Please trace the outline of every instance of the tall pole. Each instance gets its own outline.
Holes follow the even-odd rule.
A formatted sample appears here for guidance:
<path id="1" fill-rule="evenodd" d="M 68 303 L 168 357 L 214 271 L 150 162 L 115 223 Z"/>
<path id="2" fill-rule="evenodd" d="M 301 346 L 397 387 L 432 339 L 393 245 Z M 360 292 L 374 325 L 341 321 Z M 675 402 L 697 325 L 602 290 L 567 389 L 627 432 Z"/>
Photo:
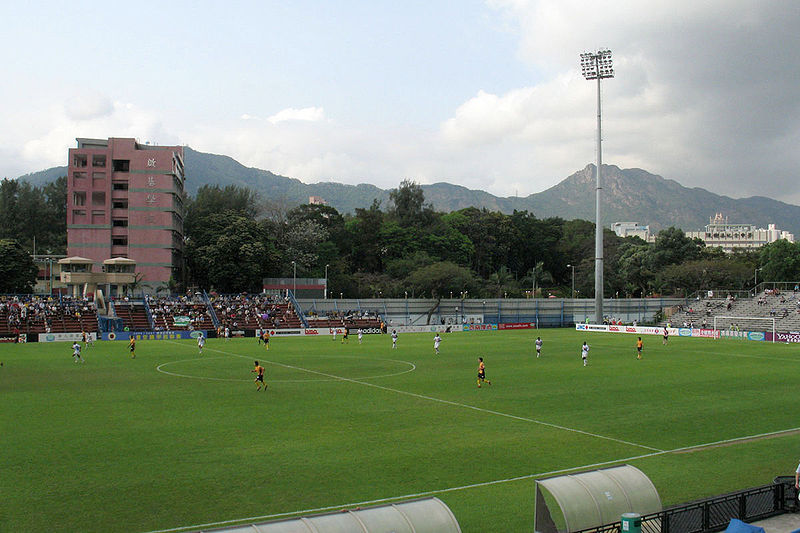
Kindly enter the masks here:
<path id="1" fill-rule="evenodd" d="M 603 227 L 601 221 L 601 193 L 602 189 L 601 180 L 602 150 L 601 141 L 602 141 L 601 126 L 601 77 L 597 76 L 597 154 L 596 177 L 596 211 L 595 268 L 595 315 L 597 324 L 602 324 L 603 320 L 603 268 L 604 264 L 603 255 Z"/>
<path id="2" fill-rule="evenodd" d="M 325 278 L 324 295 L 324 299 L 327 299 L 328 289 L 328 270 L 329 264 L 325 264 Z"/>
<path id="3" fill-rule="evenodd" d="M 296 297 L 296 262 L 292 260 L 293 270 L 293 297 L 297 298 Z"/>
<path id="4" fill-rule="evenodd" d="M 610 50 L 600 50 L 595 53 L 581 53 L 581 64 L 583 77 L 588 80 L 597 80 L 597 154 L 596 177 L 596 218 L 595 253 L 595 318 L 598 324 L 603 322 L 603 229 L 601 221 L 601 197 L 602 183 L 601 179 L 602 157 L 601 101 L 601 79 L 614 77 Z"/>
<path id="5" fill-rule="evenodd" d="M 572 271 L 571 282 L 571 294 L 570 298 L 575 298 L 575 287 L 574 289 L 575 283 L 575 266 L 571 264 L 569 264 L 566 266 L 571 267 Z"/>

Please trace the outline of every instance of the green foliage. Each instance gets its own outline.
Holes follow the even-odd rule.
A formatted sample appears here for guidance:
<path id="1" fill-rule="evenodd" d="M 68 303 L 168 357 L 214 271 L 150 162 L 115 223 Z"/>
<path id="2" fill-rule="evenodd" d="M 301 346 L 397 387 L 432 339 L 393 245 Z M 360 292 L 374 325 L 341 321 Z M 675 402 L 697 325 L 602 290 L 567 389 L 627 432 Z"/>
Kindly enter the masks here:
<path id="1" fill-rule="evenodd" d="M 436 263 L 417 269 L 406 278 L 406 285 L 410 287 L 418 297 L 442 298 L 450 292 L 457 293 L 466 290 L 473 292 L 477 284 L 472 272 L 468 269 L 447 261 Z"/>
<path id="2" fill-rule="evenodd" d="M 390 201 L 394 204 L 389 213 L 402 224 L 406 226 L 413 225 L 421 225 L 425 223 L 424 211 L 432 211 L 429 206 L 426 210 L 424 203 L 424 194 L 420 185 L 411 180 L 405 179 L 400 184 L 398 188 L 391 191 L 389 195 Z"/>
<path id="3" fill-rule="evenodd" d="M 206 226 L 206 237 L 200 242 L 192 240 L 187 247 L 187 255 L 190 259 L 190 273 L 196 283 L 202 288 L 213 289 L 224 293 L 250 291 L 260 292 L 263 276 L 275 262 L 275 250 L 271 242 L 263 236 L 260 225 L 257 221 L 226 212 L 205 217 Z"/>
<path id="4" fill-rule="evenodd" d="M 0 184 L 0 238 L 13 239 L 32 253 L 35 239 L 36 253 L 62 254 L 66 252 L 66 176 L 40 187 L 33 187 L 28 182 L 4 179 Z"/>
<path id="5" fill-rule="evenodd" d="M 38 270 L 32 259 L 31 255 L 15 240 L 7 239 L 0 239 L 0 293 L 31 293 L 36 280 Z"/>
<path id="6" fill-rule="evenodd" d="M 292 261 L 296 262 L 298 276 L 322 276 L 328 267 L 330 293 L 361 297 L 404 295 L 407 290 L 417 294 L 441 295 L 469 290 L 473 295 L 487 297 L 522 296 L 535 287 L 557 295 L 569 295 L 574 264 L 575 288 L 579 296 L 594 297 L 594 223 L 582 220 L 538 219 L 529 211 L 515 211 L 510 215 L 484 209 L 468 208 L 444 214 L 435 212 L 426 204 L 422 187 L 406 179 L 391 194 L 391 207 L 385 212 L 376 197 L 369 209 L 357 209 L 354 215 L 343 216 L 334 208 L 323 205 L 301 205 L 289 210 L 279 201 L 260 203 L 256 194 L 243 187 L 204 186 L 188 204 L 186 224 L 186 255 L 192 282 L 204 287 L 243 287 L 256 288 L 260 277 L 293 275 Z M 689 239 L 675 227 L 663 230 L 652 245 L 634 237 L 623 239 L 604 228 L 604 295 L 609 296 L 642 296 L 654 293 L 690 293 L 710 285 L 746 288 L 750 272 L 758 263 L 754 254 L 726 254 L 717 249 L 705 249 L 701 241 Z M 794 279 L 800 276 L 799 248 L 783 243 L 766 248 L 759 256 L 765 271 L 764 279 Z M 241 260 L 242 272 L 231 277 L 223 273 Z M 266 212 L 268 216 L 256 222 L 259 212 Z"/>
<path id="7" fill-rule="evenodd" d="M 763 281 L 792 281 L 800 279 L 800 243 L 790 243 L 785 240 L 778 240 L 761 248 L 759 260 L 762 266 L 762 271 Z"/>

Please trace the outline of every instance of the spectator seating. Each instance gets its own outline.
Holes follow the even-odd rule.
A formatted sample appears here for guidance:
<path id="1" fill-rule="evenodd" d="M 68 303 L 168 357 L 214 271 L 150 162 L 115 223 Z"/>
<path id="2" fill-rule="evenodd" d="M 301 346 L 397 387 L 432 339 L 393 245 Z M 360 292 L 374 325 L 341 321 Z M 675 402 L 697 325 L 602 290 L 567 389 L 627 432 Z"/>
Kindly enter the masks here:
<path id="1" fill-rule="evenodd" d="M 215 296 L 212 301 L 214 311 L 223 328 L 227 327 L 233 331 L 245 329 L 302 328 L 302 322 L 290 303 L 275 296 L 242 294 L 244 295 L 235 295 Z"/>
<path id="2" fill-rule="evenodd" d="M 114 308 L 117 316 L 123 320 L 124 327 L 131 331 L 148 331 L 153 329 L 149 320 L 143 303 L 139 302 L 128 302 L 119 300 L 114 302 Z"/>
<path id="3" fill-rule="evenodd" d="M 199 297 L 182 297 L 180 298 L 149 298 L 148 303 L 153 319 L 155 330 L 197 330 L 210 329 L 214 327 L 209 308 L 203 299 Z M 175 318 L 180 316 L 189 317 L 191 323 L 187 324 L 175 325 Z"/>
<path id="4" fill-rule="evenodd" d="M 37 333 L 98 332 L 98 324 L 96 311 L 93 303 L 86 299 L 58 298 L 27 295 L 23 296 L 0 296 L 0 335 L 8 335 L 17 330 L 21 333 L 30 334 Z"/>

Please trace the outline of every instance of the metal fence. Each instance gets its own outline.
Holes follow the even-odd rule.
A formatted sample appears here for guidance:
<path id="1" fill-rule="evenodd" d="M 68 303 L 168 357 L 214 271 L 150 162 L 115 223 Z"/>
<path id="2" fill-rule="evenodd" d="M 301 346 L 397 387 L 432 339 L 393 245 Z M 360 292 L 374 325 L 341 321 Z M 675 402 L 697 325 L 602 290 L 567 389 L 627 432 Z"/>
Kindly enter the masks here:
<path id="1" fill-rule="evenodd" d="M 437 300 L 429 299 L 317 299 L 297 298 L 304 311 L 313 311 L 322 315 L 334 310 L 338 313 L 363 312 L 375 313 L 385 318 L 390 325 L 407 325 L 532 322 L 541 327 L 566 327 L 587 319 L 594 320 L 594 299 L 565 299 L 547 298 L 525 299 L 506 298 L 494 299 L 462 299 L 458 298 Z M 607 316 L 629 323 L 636 321 L 641 324 L 652 321 L 657 313 L 666 307 L 685 303 L 685 299 L 665 298 L 646 298 L 642 299 L 604 299 L 604 310 Z"/>
<path id="2" fill-rule="evenodd" d="M 641 533 L 709 533 L 723 531 L 728 525 L 731 519 L 736 518 L 745 522 L 751 522 L 798 510 L 793 476 L 781 476 L 776 478 L 773 484 L 753 488 L 669 508 L 657 513 L 642 516 Z M 621 533 L 621 521 L 583 530 L 575 533 Z"/>

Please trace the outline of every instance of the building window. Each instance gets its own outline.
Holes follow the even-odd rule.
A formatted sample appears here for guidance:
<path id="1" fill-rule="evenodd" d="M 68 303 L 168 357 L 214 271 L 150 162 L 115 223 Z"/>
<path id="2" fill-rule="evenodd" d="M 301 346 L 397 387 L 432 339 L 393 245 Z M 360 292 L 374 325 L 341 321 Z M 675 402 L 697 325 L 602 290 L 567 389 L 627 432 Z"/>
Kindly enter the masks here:
<path id="1" fill-rule="evenodd" d="M 106 176 L 106 172 L 93 172 L 92 175 L 93 180 L 97 181 L 98 180 L 105 180 Z"/>
<path id="2" fill-rule="evenodd" d="M 113 163 L 113 171 L 118 172 L 130 172 L 130 160 L 118 160 L 114 159 L 112 163 Z"/>
<path id="3" fill-rule="evenodd" d="M 84 168 L 82 167 L 87 167 L 87 155 L 85 154 L 74 154 L 73 161 L 73 166 Z"/>
<path id="4" fill-rule="evenodd" d="M 128 220 L 126 219 L 114 219 L 113 222 L 113 227 L 121 227 L 123 228 L 128 227 Z"/>
<path id="5" fill-rule="evenodd" d="M 123 191 L 127 191 L 129 187 L 127 182 L 113 182 L 112 187 L 113 190 L 118 191 L 116 190 Z"/>
<path id="6" fill-rule="evenodd" d="M 80 191 L 73 191 L 73 205 L 78 206 L 84 206 L 86 203 L 86 192 Z"/>
<path id="7" fill-rule="evenodd" d="M 92 205 L 97 206 L 105 205 L 106 201 L 106 196 L 104 191 L 93 191 L 92 194 Z"/>
<path id="8" fill-rule="evenodd" d="M 86 211 L 84 210 L 76 209 L 72 211 L 73 221 L 73 223 L 81 223 L 86 222 Z"/>
<path id="9" fill-rule="evenodd" d="M 117 236 L 112 238 L 112 245 L 115 246 L 127 246 L 128 242 L 128 240 L 127 236 Z"/>
<path id="10" fill-rule="evenodd" d="M 126 199 L 115 199 L 112 204 L 113 209 L 127 209 L 128 207 L 128 200 Z"/>
<path id="11" fill-rule="evenodd" d="M 99 167 L 104 168 L 106 165 L 106 155 L 94 155 L 92 159 L 92 166 L 95 167 Z"/>
<path id="12" fill-rule="evenodd" d="M 94 224 L 100 224 L 104 223 L 105 219 L 105 212 L 103 211 L 92 211 L 92 218 L 91 223 Z"/>

